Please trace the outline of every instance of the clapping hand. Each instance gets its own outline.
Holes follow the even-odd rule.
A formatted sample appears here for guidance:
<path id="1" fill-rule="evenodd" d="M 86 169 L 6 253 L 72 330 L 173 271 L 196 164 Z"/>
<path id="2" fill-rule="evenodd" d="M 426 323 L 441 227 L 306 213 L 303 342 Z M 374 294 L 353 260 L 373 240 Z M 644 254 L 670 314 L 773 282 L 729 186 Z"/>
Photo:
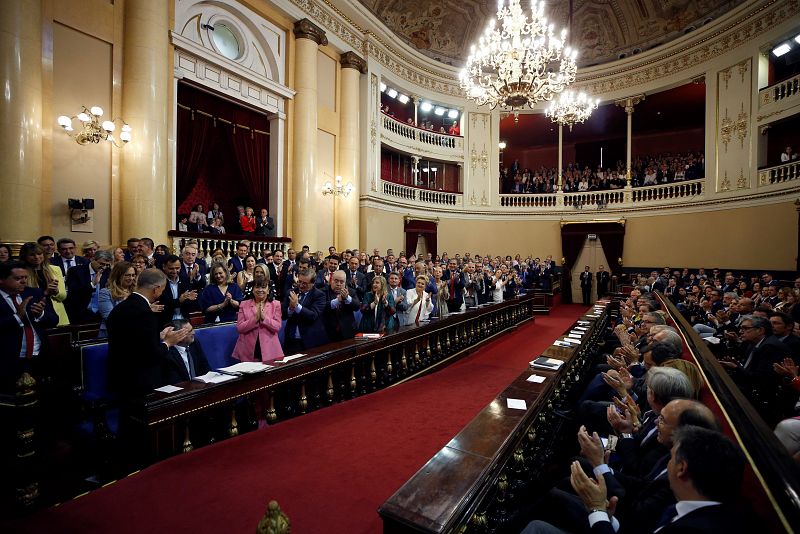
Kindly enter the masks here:
<path id="1" fill-rule="evenodd" d="M 585 426 L 581 426 L 577 434 L 578 442 L 580 446 L 580 454 L 584 457 L 591 463 L 592 467 L 596 467 L 604 463 L 605 463 L 605 451 L 601 440 L 598 434 L 595 431 L 590 437 L 587 432 Z"/>
<path id="2" fill-rule="evenodd" d="M 58 287 L 59 285 L 58 280 L 54 279 L 49 281 L 47 287 L 44 292 L 46 296 L 50 296 L 54 295 L 58 293 Z"/>
<path id="3" fill-rule="evenodd" d="M 634 430 L 634 426 L 631 414 L 626 405 L 625 405 L 615 397 L 614 399 L 616 404 L 607 406 L 607 419 L 612 428 L 617 432 L 621 434 L 626 433 L 632 433 Z M 621 415 L 618 409 L 620 405 L 624 407 L 622 414 Z"/>
<path id="4" fill-rule="evenodd" d="M 787 357 L 783 361 L 782 363 L 774 363 L 773 366 L 775 372 L 783 376 L 794 378 L 798 376 L 798 367 L 792 359 Z"/>
<path id="5" fill-rule="evenodd" d="M 150 308 L 152 312 L 156 313 L 160 313 L 164 310 L 164 305 L 156 302 L 150 304 Z"/>
<path id="6" fill-rule="evenodd" d="M 349 297 L 349 293 L 347 289 L 343 288 L 340 292 L 338 296 L 338 298 L 341 303 L 345 303 L 347 298 Z"/>
<path id="7" fill-rule="evenodd" d="M 31 304 L 30 309 L 34 317 L 39 317 L 44 311 L 46 305 L 46 301 L 43 297 L 43 299 L 35 303 Z"/>
<path id="8" fill-rule="evenodd" d="M 294 310 L 297 306 L 299 302 L 299 298 L 298 294 L 293 291 L 289 291 L 289 308 L 293 309 Z"/>
<path id="9" fill-rule="evenodd" d="M 169 347 L 176 345 L 185 339 L 191 330 L 191 325 L 189 324 L 180 329 L 176 330 L 172 327 L 167 327 L 161 331 L 160 336 L 162 341 Z"/>
<path id="10" fill-rule="evenodd" d="M 198 275 L 199 271 L 199 264 L 195 263 L 192 269 L 191 274 L 191 279 L 196 279 Z"/>
<path id="11" fill-rule="evenodd" d="M 16 300 L 12 298 L 12 302 L 14 303 L 16 310 L 17 315 L 24 320 L 26 316 L 26 309 L 29 303 L 34 297 L 30 296 L 24 299 L 23 299 L 21 303 L 16 303 Z"/>
<path id="12" fill-rule="evenodd" d="M 589 478 L 584 472 L 579 462 L 576 461 L 571 464 L 571 474 L 570 479 L 572 487 L 581 499 L 587 510 L 591 510 L 606 509 L 610 517 L 614 512 L 618 501 L 618 497 L 612 497 L 610 501 L 607 498 L 607 489 L 603 476 L 599 477 L 597 481 Z"/>

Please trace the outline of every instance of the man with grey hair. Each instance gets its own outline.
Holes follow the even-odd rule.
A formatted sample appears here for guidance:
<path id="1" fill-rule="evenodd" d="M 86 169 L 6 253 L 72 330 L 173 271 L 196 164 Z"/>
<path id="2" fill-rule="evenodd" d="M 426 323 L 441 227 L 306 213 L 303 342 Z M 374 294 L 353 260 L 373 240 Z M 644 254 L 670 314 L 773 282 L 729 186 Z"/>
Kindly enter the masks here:
<path id="1" fill-rule="evenodd" d="M 143 400 L 144 396 L 156 388 L 165 385 L 163 367 L 170 362 L 169 349 L 183 340 L 191 329 L 184 327 L 176 331 L 171 325 L 159 331 L 157 314 L 153 313 L 150 306 L 163 292 L 167 282 L 166 276 L 160 269 L 150 268 L 140 273 L 135 291 L 126 299 L 113 309 L 107 320 L 107 325 L 109 344 L 109 368 L 111 389 L 118 393 L 123 402 L 134 402 Z"/>
<path id="2" fill-rule="evenodd" d="M 108 279 L 113 258 L 111 252 L 104 250 L 98 250 L 89 263 L 76 266 L 68 270 L 65 282 L 68 297 L 65 302 L 65 307 L 71 324 L 86 324 L 100 321 L 100 316 L 98 312 L 99 296 L 100 290 L 105 287 Z"/>
<path id="3" fill-rule="evenodd" d="M 773 364 L 782 362 L 784 358 L 790 356 L 790 350 L 773 335 L 770 321 L 762 317 L 747 315 L 742 318 L 739 326 L 741 345 L 740 353 L 721 359 L 720 364 L 731 370 L 734 380 L 769 425 L 773 426 L 783 418 L 785 408 L 782 404 L 780 377 L 773 369 Z"/>

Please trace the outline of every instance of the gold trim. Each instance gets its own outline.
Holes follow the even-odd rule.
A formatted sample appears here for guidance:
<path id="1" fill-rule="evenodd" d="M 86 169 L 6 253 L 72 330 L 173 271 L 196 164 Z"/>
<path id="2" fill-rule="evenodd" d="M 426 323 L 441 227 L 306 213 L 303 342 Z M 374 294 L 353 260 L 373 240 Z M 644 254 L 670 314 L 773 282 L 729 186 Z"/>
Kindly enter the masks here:
<path id="1" fill-rule="evenodd" d="M 605 223 L 616 223 L 621 224 L 624 228 L 626 223 L 626 218 L 620 219 L 596 219 L 585 221 L 567 221 L 561 220 L 559 225 L 563 228 L 565 226 L 575 224 L 582 224 Z"/>

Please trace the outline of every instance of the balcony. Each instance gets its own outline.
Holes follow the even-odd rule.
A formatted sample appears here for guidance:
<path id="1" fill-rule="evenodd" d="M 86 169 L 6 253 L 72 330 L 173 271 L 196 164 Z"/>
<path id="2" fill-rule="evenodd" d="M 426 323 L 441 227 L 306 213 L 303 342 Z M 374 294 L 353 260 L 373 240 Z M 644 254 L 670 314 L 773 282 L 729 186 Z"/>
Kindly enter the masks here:
<path id="1" fill-rule="evenodd" d="M 464 138 L 422 129 L 402 122 L 385 114 L 381 114 L 381 140 L 393 147 L 414 155 L 431 157 L 453 161 L 458 160 L 463 161 L 464 155 Z"/>
<path id="2" fill-rule="evenodd" d="M 463 194 L 428 190 L 410 187 L 399 184 L 383 181 L 383 194 L 394 198 L 412 202 L 421 207 L 425 205 L 452 206 L 463 206 Z"/>
<path id="3" fill-rule="evenodd" d="M 626 209 L 647 205 L 652 206 L 673 204 L 677 202 L 696 201 L 703 200 L 705 179 L 699 179 L 686 182 L 679 182 L 631 189 L 570 193 L 534 194 L 500 194 L 500 206 L 510 208 L 531 208 L 535 210 L 550 211 L 617 208 Z"/>
<path id="4" fill-rule="evenodd" d="M 774 184 L 781 184 L 796 181 L 800 178 L 800 161 L 795 160 L 790 162 L 767 168 L 759 169 L 759 187 L 768 186 Z"/>
<path id="5" fill-rule="evenodd" d="M 800 74 L 793 77 L 782 81 L 760 90 L 759 95 L 758 123 L 763 125 L 791 115 L 797 111 L 792 111 L 800 102 Z"/>

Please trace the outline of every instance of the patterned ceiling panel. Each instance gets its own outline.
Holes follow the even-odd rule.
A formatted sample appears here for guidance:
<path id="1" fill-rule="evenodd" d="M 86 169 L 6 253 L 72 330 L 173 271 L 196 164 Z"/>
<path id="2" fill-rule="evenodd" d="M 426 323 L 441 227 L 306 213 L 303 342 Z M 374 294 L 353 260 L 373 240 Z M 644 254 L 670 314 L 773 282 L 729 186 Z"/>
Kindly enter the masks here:
<path id="1" fill-rule="evenodd" d="M 639 53 L 676 38 L 703 25 L 745 1 L 741 0 L 573 0 L 573 41 L 579 49 L 579 65 L 584 66 L 607 62 Z M 461 66 L 469 53 L 469 48 L 478 38 L 497 9 L 497 0 L 358 0 L 401 39 L 427 56 L 446 64 Z M 557 28 L 568 27 L 570 1 L 565 0 L 547 0 L 545 10 L 547 17 Z M 527 0 L 523 0 L 523 6 L 529 5 Z"/>

